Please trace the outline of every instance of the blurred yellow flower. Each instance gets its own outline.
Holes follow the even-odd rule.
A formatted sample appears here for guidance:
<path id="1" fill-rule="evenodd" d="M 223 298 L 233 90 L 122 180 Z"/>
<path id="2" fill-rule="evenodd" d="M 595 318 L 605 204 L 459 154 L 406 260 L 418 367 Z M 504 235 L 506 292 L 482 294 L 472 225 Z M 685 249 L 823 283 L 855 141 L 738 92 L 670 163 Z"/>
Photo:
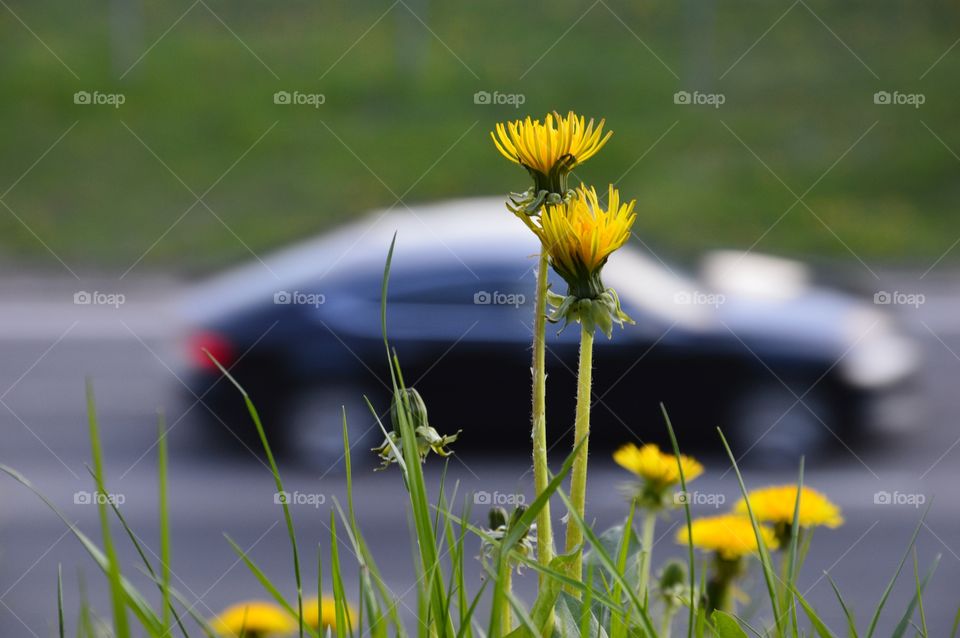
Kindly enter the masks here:
<path id="1" fill-rule="evenodd" d="M 325 631 L 328 627 L 337 633 L 336 604 L 334 598 L 325 596 L 321 599 L 314 598 L 304 602 L 304 609 L 303 613 L 304 623 L 313 628 L 320 631 L 321 635 L 325 635 Z M 357 613 L 351 606 L 347 605 L 346 610 L 349 625 L 352 629 L 357 630 Z"/>
<path id="2" fill-rule="evenodd" d="M 755 533 L 749 518 L 736 514 L 725 514 L 701 518 L 692 521 L 690 536 L 686 526 L 681 527 L 675 538 L 679 544 L 686 545 L 691 537 L 693 546 L 702 550 L 717 552 L 723 559 L 734 560 L 745 555 L 758 552 Z M 760 532 L 767 547 L 771 549 L 776 547 L 777 543 L 773 530 L 764 526 L 760 526 Z"/>
<path id="3" fill-rule="evenodd" d="M 575 197 L 566 203 L 545 206 L 537 231 L 544 246 L 548 251 L 553 268 L 564 278 L 571 288 L 571 294 L 579 298 L 589 299 L 597 297 L 604 291 L 599 279 L 600 271 L 610 255 L 626 243 L 630 236 L 630 230 L 636 218 L 634 210 L 635 200 L 621 204 L 619 191 L 610 184 L 606 209 L 599 202 L 595 188 L 580 185 Z"/>
<path id="4" fill-rule="evenodd" d="M 782 485 L 769 487 L 751 491 L 748 496 L 754 515 L 758 521 L 780 524 L 792 525 L 797 495 L 797 485 Z M 844 523 L 839 507 L 817 490 L 804 486 L 801 491 L 798 518 L 799 527 L 806 528 L 821 526 L 836 528 Z M 742 514 L 747 514 L 746 504 L 742 498 L 735 506 L 735 511 Z"/>
<path id="5" fill-rule="evenodd" d="M 660 486 L 667 486 L 680 482 L 680 477 L 677 460 L 673 454 L 667 454 L 663 452 L 654 444 L 645 444 L 641 448 L 632 443 L 628 443 L 617 449 L 613 456 L 616 463 L 641 478 Z M 680 463 L 683 469 L 684 479 L 688 482 L 699 476 L 703 471 L 703 466 L 693 458 L 685 455 L 680 455 Z"/>
<path id="6" fill-rule="evenodd" d="M 281 608 L 271 603 L 256 601 L 247 601 L 230 606 L 211 622 L 213 628 L 218 634 L 232 638 L 263 638 L 288 634 L 297 629 L 297 622 Z"/>
<path id="7" fill-rule="evenodd" d="M 571 111 L 565 117 L 555 113 L 547 114 L 543 122 L 529 118 L 497 124 L 495 132 L 491 132 L 491 137 L 500 153 L 510 160 L 526 168 L 535 179 L 535 192 L 542 190 L 563 195 L 566 191 L 566 177 L 573 168 L 596 154 L 610 138 L 612 132 L 603 133 L 604 119 L 595 126 L 593 118 L 588 121 Z"/>

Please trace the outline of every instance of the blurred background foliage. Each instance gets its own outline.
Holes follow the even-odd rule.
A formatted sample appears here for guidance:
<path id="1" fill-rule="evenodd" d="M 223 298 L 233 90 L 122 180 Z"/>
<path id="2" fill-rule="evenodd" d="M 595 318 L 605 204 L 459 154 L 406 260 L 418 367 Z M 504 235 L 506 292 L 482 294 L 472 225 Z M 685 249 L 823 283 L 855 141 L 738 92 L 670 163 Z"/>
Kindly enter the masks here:
<path id="1" fill-rule="evenodd" d="M 527 185 L 525 177 L 496 154 L 486 132 L 499 120 L 559 109 L 606 117 L 616 136 L 602 153 L 578 172 L 584 180 L 602 182 L 619 175 L 622 190 L 638 199 L 637 235 L 658 251 L 685 259 L 708 247 L 733 246 L 811 258 L 861 258 L 870 263 L 914 262 L 927 267 L 960 237 L 956 208 L 960 193 L 960 123 L 956 117 L 960 8 L 955 2 L 860 1 L 672 0 L 523 3 L 504 1 L 453 3 L 423 0 L 328 2 L 245 0 L 114 0 L 78 4 L 45 0 L 9 0 L 0 11 L 0 127 L 0 200 L 0 259 L 52 270 L 60 267 L 51 251 L 68 263 L 122 273 L 136 261 L 138 270 L 204 271 L 312 234 L 378 206 L 500 193 Z M 121 108 L 73 104 L 79 90 L 124 93 Z M 725 94 L 721 108 L 673 104 L 678 90 Z M 873 104 L 878 90 L 924 94 L 921 108 Z M 273 104 L 275 91 L 325 94 L 321 107 Z M 524 94 L 524 106 L 474 104 L 475 91 Z"/>

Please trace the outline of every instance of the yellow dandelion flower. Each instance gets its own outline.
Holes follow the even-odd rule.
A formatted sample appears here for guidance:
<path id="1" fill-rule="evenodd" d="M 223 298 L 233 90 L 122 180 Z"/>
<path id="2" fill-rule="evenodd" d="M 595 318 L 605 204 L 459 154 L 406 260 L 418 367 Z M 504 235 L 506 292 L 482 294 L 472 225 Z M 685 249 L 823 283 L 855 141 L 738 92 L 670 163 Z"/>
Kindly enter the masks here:
<path id="1" fill-rule="evenodd" d="M 595 188 L 582 185 L 577 189 L 576 196 L 567 203 L 546 206 L 540 220 L 538 234 L 550 257 L 551 265 L 568 282 L 573 296 L 588 299 L 597 297 L 604 291 L 599 279 L 600 271 L 611 254 L 625 244 L 630 236 L 630 230 L 636 218 L 635 200 L 621 204 L 619 191 L 610 184 L 606 209 L 599 202 Z"/>
<path id="2" fill-rule="evenodd" d="M 333 598 L 325 596 L 321 599 L 314 598 L 304 602 L 304 610 L 303 615 L 304 623 L 320 632 L 323 636 L 328 627 L 337 633 L 337 624 L 336 605 Z M 357 613 L 351 606 L 347 605 L 346 612 L 350 628 L 357 629 Z"/>
<path id="3" fill-rule="evenodd" d="M 783 525 L 792 525 L 797 495 L 797 485 L 782 485 L 769 487 L 751 491 L 748 496 L 755 517 L 760 521 Z M 798 515 L 798 525 L 804 529 L 819 526 L 835 528 L 843 524 L 844 520 L 839 507 L 817 490 L 804 486 L 800 495 L 800 505 Z M 746 504 L 742 498 L 736 505 L 735 510 L 744 515 L 747 511 Z"/>
<path id="4" fill-rule="evenodd" d="M 616 463 L 641 478 L 661 487 L 675 484 L 681 481 L 676 457 L 672 454 L 663 453 L 656 444 L 645 444 L 641 448 L 632 443 L 628 443 L 617 449 L 613 456 Z M 684 479 L 688 482 L 699 476 L 703 471 L 703 466 L 693 458 L 685 455 L 680 455 L 680 463 L 683 469 Z"/>
<path id="5" fill-rule="evenodd" d="M 534 192 L 545 191 L 562 195 L 566 193 L 566 179 L 571 170 L 597 153 L 610 138 L 612 132 L 603 133 L 604 119 L 595 125 L 593 118 L 588 121 L 571 111 L 564 117 L 557 113 L 547 114 L 543 122 L 529 118 L 497 124 L 496 131 L 489 133 L 499 152 L 508 159 L 526 168 L 535 181 Z"/>
<path id="6" fill-rule="evenodd" d="M 297 623 L 281 608 L 273 604 L 259 601 L 247 601 L 230 606 L 225 610 L 212 622 L 212 626 L 218 634 L 232 638 L 263 638 L 288 634 L 297 629 Z"/>
<path id="7" fill-rule="evenodd" d="M 690 536 L 686 526 L 681 527 L 675 538 L 679 544 L 686 545 L 692 536 L 692 545 L 702 550 L 717 552 L 724 559 L 735 560 L 745 555 L 759 552 L 756 538 L 750 519 L 745 516 L 734 514 L 725 514 L 701 518 L 692 521 Z M 777 543 L 773 530 L 761 525 L 760 531 L 767 548 L 774 549 Z"/>

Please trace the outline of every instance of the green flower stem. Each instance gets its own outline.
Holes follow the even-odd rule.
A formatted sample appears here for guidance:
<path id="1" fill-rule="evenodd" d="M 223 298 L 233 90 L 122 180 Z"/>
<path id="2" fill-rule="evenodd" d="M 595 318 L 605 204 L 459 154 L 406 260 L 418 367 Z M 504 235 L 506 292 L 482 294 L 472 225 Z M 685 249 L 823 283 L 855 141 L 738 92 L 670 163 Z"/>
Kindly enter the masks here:
<path id="1" fill-rule="evenodd" d="M 731 559 L 726 559 L 717 554 L 714 558 L 713 565 L 714 569 L 706 584 L 707 604 L 707 615 L 718 609 L 729 613 L 735 613 L 734 588 L 734 581 L 743 574 L 745 566 L 743 558 Z"/>
<path id="2" fill-rule="evenodd" d="M 676 608 L 670 604 L 664 611 L 661 623 L 660 633 L 658 638 L 670 638 L 673 618 L 676 612 Z"/>
<path id="3" fill-rule="evenodd" d="M 546 300 L 548 284 L 548 252 L 543 248 L 538 263 L 535 311 L 532 370 L 533 380 L 532 436 L 533 444 L 533 462 L 536 497 L 546 490 L 549 480 L 546 434 L 546 381 L 545 358 Z M 554 556 L 554 546 L 550 506 L 548 501 L 538 514 L 537 521 L 537 532 L 538 560 L 541 565 L 548 567 Z M 540 573 L 540 587 L 544 587 L 546 574 Z"/>
<path id="4" fill-rule="evenodd" d="M 578 377 L 578 386 L 575 425 L 575 445 L 580 445 L 575 457 L 571 476 L 570 498 L 572 506 L 579 515 L 581 519 L 585 519 L 585 506 L 591 396 L 593 345 L 594 338 L 593 327 L 588 328 L 585 322 L 581 322 L 581 338 Z M 582 580 L 582 546 L 583 532 L 574 516 L 569 516 L 566 531 L 566 550 L 568 554 L 576 550 L 576 554 L 571 562 L 570 576 L 576 580 Z"/>
<path id="5" fill-rule="evenodd" d="M 501 635 L 505 636 L 510 633 L 512 626 L 512 622 L 511 607 L 509 601 L 509 596 L 512 592 L 512 567 L 508 567 L 505 571 L 503 586 L 505 594 L 505 597 L 501 605 Z"/>
<path id="6" fill-rule="evenodd" d="M 645 602 L 649 580 L 653 544 L 656 521 L 656 511 L 652 509 L 645 509 L 642 525 L 641 540 L 641 559 L 639 571 L 638 597 L 640 601 Z"/>

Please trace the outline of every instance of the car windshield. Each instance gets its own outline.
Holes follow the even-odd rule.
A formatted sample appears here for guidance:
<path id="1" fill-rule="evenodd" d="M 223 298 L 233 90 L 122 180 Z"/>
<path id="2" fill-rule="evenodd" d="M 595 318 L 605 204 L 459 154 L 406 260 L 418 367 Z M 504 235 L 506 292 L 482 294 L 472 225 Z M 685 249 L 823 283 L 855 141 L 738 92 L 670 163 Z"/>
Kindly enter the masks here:
<path id="1" fill-rule="evenodd" d="M 616 290 L 625 308 L 668 323 L 678 323 L 692 327 L 707 325 L 711 319 L 707 306 L 685 302 L 700 291 L 698 281 L 675 266 L 648 257 L 632 247 L 625 247 L 613 256 L 604 271 L 604 283 Z"/>

